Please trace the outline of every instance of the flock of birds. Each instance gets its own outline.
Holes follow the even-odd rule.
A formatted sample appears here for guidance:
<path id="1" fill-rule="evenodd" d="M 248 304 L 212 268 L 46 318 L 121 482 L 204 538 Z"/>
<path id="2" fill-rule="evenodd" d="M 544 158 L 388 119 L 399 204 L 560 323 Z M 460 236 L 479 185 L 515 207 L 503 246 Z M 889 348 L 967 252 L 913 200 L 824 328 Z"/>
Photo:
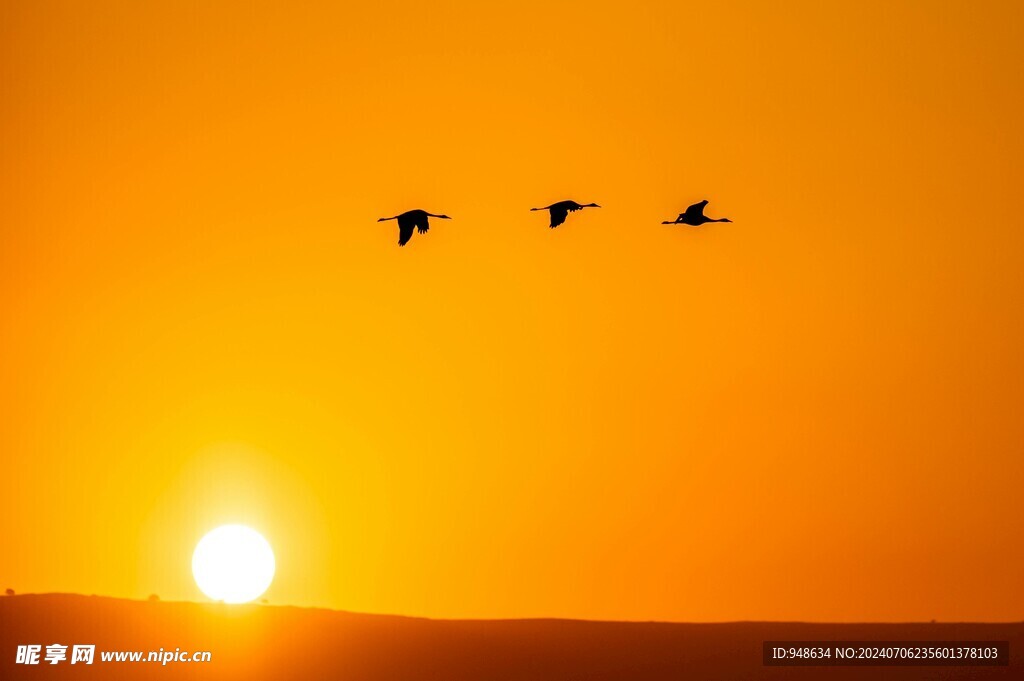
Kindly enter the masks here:
<path id="1" fill-rule="evenodd" d="M 379 218 L 378 222 L 397 220 L 399 228 L 399 246 L 405 246 L 411 239 L 415 230 L 424 235 L 429 229 L 429 218 L 452 219 L 447 215 L 432 214 L 419 208 L 391 217 Z M 564 223 L 569 213 L 579 211 L 585 208 L 601 208 L 597 203 L 581 204 L 571 200 L 564 200 L 542 208 L 530 208 L 531 211 L 548 211 L 550 215 L 550 228 L 555 228 Z M 704 216 L 704 209 L 708 202 L 704 200 L 690 206 L 674 220 L 661 222 L 664 224 L 679 224 L 697 226 L 710 222 L 732 222 L 727 218 L 712 219 Z"/>

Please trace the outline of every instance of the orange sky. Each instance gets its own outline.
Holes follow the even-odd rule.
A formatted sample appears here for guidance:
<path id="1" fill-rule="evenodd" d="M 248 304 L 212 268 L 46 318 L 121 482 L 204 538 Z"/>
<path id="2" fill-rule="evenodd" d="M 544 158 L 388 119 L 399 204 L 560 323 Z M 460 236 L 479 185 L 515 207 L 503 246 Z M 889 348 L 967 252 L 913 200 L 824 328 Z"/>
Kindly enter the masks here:
<path id="1" fill-rule="evenodd" d="M 278 576 L 266 595 L 270 602 L 446 617 L 560 616 L 627 619 L 1006 620 L 1023 617 L 1024 235 L 1020 204 L 1024 134 L 1024 9 L 1021 3 L 755 3 L 591 2 L 277 3 L 1 3 L 0 8 L 0 517 L 0 588 L 201 600 L 188 568 L 195 541 L 217 523 L 246 522 L 265 534 L 277 552 Z M 454 216 L 399 250 L 395 224 L 374 221 L 416 207 Z M 659 224 L 701 198 L 735 223 L 688 230 Z M 601 203 L 553 232 L 531 207 L 566 198 Z"/>

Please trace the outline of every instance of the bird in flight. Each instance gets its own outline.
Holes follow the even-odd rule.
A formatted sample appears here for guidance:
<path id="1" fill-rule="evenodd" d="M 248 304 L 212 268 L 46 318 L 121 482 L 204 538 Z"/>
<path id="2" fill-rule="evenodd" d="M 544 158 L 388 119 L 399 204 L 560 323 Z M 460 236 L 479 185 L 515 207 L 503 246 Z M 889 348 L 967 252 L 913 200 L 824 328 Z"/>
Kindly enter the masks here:
<path id="1" fill-rule="evenodd" d="M 393 220 L 397 220 L 399 227 L 399 237 L 398 246 L 405 246 L 413 236 L 414 228 L 424 235 L 429 229 L 428 217 L 432 217 L 442 219 L 452 219 L 446 215 L 435 215 L 419 209 L 414 209 L 396 216 L 384 218 L 379 218 L 378 222 Z"/>
<path id="2" fill-rule="evenodd" d="M 701 202 L 691 205 L 673 221 L 663 221 L 662 224 L 684 224 L 693 226 L 697 226 L 709 222 L 731 222 L 729 218 L 713 219 L 709 218 L 704 215 L 704 207 L 709 203 L 706 199 Z"/>
<path id="3" fill-rule="evenodd" d="M 551 218 L 550 227 L 554 228 L 564 223 L 569 212 L 573 212 L 590 207 L 600 207 L 597 203 L 592 203 L 583 205 L 571 200 L 564 200 L 543 208 L 531 208 L 531 211 L 548 210 Z"/>

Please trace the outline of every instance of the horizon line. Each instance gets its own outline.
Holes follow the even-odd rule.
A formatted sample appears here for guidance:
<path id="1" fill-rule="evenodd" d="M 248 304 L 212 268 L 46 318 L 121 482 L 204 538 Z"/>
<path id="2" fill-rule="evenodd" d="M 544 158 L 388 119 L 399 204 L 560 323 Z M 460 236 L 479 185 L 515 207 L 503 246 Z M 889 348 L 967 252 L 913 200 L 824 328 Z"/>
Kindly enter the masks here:
<path id="1" fill-rule="evenodd" d="M 257 599 L 243 603 L 229 603 L 222 601 L 164 600 L 157 595 L 157 599 L 141 598 L 55 591 L 51 592 L 29 592 L 0 596 L 0 601 L 25 597 L 59 597 L 92 598 L 150 605 L 164 604 L 227 607 L 258 607 L 303 610 L 324 611 L 357 616 L 398 618 L 444 622 L 530 622 L 543 621 L 606 624 L 642 624 L 712 626 L 717 625 L 756 625 L 761 624 L 824 625 L 867 625 L 878 626 L 923 625 L 1024 625 L 1024 618 L 1017 620 L 896 620 L 889 621 L 873 620 L 842 621 L 826 620 L 771 620 L 749 619 L 708 621 L 645 619 L 591 619 L 575 617 L 549 616 L 495 617 L 437 617 L 396 613 L 365 612 L 326 607 L 264 602 Z"/>

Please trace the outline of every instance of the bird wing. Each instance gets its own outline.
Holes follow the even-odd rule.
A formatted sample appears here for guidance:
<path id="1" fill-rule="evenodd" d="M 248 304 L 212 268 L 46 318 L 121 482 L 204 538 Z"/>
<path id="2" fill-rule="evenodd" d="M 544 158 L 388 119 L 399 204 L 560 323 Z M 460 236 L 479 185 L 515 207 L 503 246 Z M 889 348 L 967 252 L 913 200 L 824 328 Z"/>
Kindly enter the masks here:
<path id="1" fill-rule="evenodd" d="M 429 230 L 429 226 L 428 217 L 426 214 L 418 214 L 413 221 L 416 228 L 421 234 L 425 233 Z"/>
<path id="2" fill-rule="evenodd" d="M 399 218 L 399 240 L 398 242 L 399 246 L 403 246 L 407 244 L 412 237 L 414 230 L 414 220 Z"/>
<path id="3" fill-rule="evenodd" d="M 551 218 L 550 227 L 554 228 L 564 223 L 568 214 L 568 209 L 561 206 L 554 206 L 549 209 Z"/>
<path id="4" fill-rule="evenodd" d="M 708 202 L 706 199 L 701 202 L 691 205 L 686 209 L 685 213 L 680 216 L 680 218 L 686 217 L 695 218 L 703 217 L 703 211 Z"/>

